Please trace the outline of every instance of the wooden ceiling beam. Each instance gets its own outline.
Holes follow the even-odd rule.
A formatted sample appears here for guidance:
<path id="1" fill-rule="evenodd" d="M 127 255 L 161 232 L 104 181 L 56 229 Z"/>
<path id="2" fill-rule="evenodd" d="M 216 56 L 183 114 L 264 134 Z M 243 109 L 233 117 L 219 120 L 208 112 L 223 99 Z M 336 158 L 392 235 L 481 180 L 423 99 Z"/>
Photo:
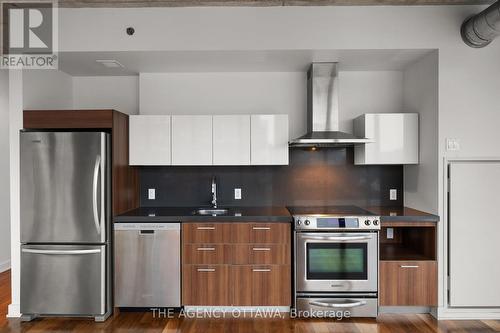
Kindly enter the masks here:
<path id="1" fill-rule="evenodd" d="M 402 6 L 441 5 L 471 5 L 490 4 L 494 2 L 493 0 L 59 0 L 59 7 L 74 8 L 99 7 L 105 8 L 126 7 L 201 7 L 220 6 L 255 7 L 292 6 Z"/>

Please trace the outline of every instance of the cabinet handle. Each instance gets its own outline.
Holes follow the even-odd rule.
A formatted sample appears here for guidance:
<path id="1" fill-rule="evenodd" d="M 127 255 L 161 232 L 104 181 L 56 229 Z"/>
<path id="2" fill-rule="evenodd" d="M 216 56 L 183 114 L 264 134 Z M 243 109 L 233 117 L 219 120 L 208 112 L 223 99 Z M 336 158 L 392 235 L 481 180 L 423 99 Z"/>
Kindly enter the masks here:
<path id="1" fill-rule="evenodd" d="M 215 268 L 198 268 L 197 271 L 200 272 L 215 272 Z"/>
<path id="2" fill-rule="evenodd" d="M 255 227 L 254 225 L 253 230 L 269 230 L 272 228 L 268 227 Z"/>
<path id="3" fill-rule="evenodd" d="M 211 247 L 208 247 L 204 248 L 197 248 L 197 251 L 215 251 L 215 248 Z"/>
<path id="4" fill-rule="evenodd" d="M 252 269 L 253 272 L 271 272 L 271 269 Z"/>
<path id="5" fill-rule="evenodd" d="M 419 266 L 417 265 L 400 265 L 401 268 L 419 268 Z"/>
<path id="6" fill-rule="evenodd" d="M 215 227 L 197 227 L 197 230 L 215 230 Z"/>
<path id="7" fill-rule="evenodd" d="M 253 251 L 269 251 L 272 249 L 268 248 L 253 248 Z"/>

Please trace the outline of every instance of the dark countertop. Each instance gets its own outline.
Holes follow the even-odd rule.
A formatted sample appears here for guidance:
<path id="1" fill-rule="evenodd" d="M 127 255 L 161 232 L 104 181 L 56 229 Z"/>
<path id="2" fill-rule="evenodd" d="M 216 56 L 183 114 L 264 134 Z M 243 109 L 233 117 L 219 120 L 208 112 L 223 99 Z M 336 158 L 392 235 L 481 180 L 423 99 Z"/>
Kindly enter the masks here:
<path id="1" fill-rule="evenodd" d="M 127 212 L 115 217 L 113 222 L 205 222 L 292 222 L 292 218 L 286 207 L 226 207 L 229 211 L 228 215 L 208 216 L 193 215 L 193 212 L 200 207 L 142 207 Z"/>
<path id="2" fill-rule="evenodd" d="M 365 207 L 365 209 L 375 214 L 381 216 L 381 222 L 421 222 L 439 222 L 440 218 L 439 216 L 421 211 L 407 207 L 378 207 L 372 206 L 370 207 Z"/>

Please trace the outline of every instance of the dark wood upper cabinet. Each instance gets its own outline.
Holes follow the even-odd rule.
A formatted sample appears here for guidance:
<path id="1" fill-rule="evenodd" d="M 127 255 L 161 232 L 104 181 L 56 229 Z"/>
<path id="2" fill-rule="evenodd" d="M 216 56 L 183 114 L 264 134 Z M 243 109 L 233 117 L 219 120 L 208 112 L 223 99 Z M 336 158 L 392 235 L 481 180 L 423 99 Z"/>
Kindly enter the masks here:
<path id="1" fill-rule="evenodd" d="M 115 110 L 25 110 L 23 114 L 23 128 L 31 130 L 78 130 L 85 129 L 102 130 L 111 133 L 112 139 L 112 203 L 113 217 L 127 211 L 138 207 L 139 203 L 139 185 L 137 169 L 129 166 L 129 116 Z"/>

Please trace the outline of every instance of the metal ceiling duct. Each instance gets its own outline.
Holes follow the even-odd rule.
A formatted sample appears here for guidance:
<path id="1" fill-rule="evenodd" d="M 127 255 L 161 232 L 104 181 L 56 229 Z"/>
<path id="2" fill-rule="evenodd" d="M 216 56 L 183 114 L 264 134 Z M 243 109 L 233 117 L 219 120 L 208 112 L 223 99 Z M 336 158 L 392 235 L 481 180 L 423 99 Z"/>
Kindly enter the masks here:
<path id="1" fill-rule="evenodd" d="M 500 0 L 495 3 L 480 13 L 469 18 L 462 24 L 461 31 L 462 37 L 465 43 L 470 46 L 476 48 L 481 48 L 486 46 L 492 42 L 496 37 L 500 36 Z"/>

